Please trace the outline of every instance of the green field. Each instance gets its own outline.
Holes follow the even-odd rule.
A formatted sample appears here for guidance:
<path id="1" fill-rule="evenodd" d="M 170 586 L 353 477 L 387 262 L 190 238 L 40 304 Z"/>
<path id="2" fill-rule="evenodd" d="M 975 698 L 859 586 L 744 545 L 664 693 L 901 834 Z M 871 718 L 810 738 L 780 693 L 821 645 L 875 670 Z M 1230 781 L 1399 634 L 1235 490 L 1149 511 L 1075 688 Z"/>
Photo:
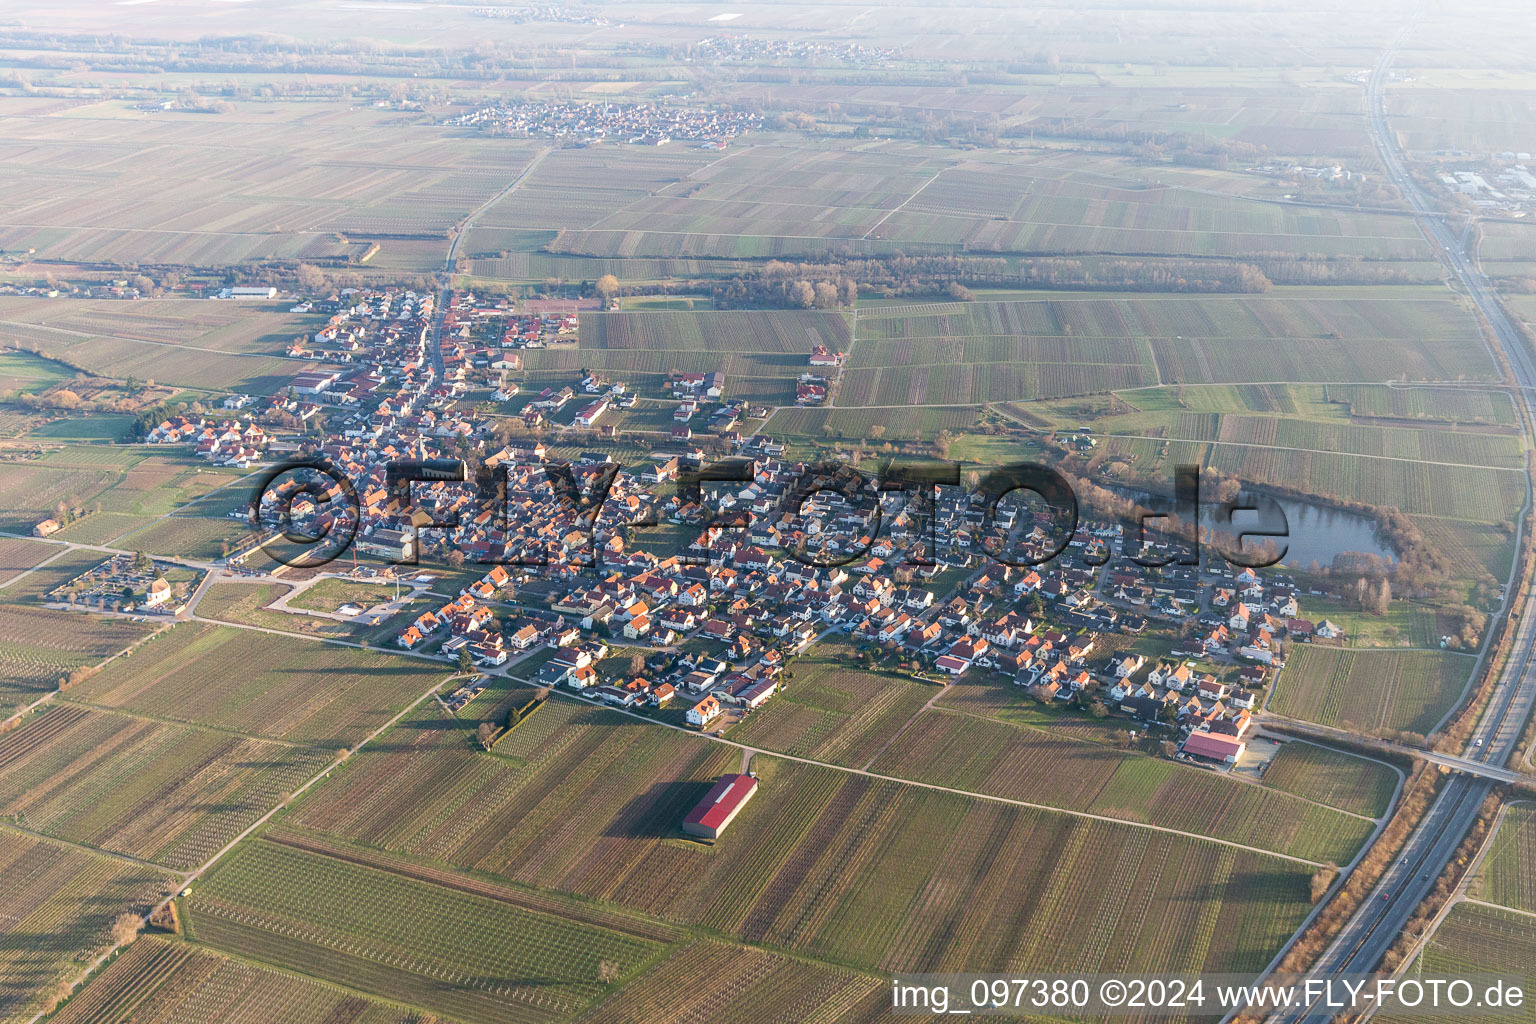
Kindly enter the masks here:
<path id="1" fill-rule="evenodd" d="M 0 589 L 4 588 L 19 576 L 43 562 L 59 555 L 63 549 L 56 545 L 33 540 L 13 538 L 0 538 Z"/>
<path id="2" fill-rule="evenodd" d="M 65 704 L 47 709 L 0 739 L 0 811 L 33 830 L 185 870 L 196 868 L 331 761 L 332 751 L 303 748 Z"/>
<path id="3" fill-rule="evenodd" d="M 1536 914 L 1536 805 L 1524 802 L 1511 805 L 1492 840 L 1492 845 L 1471 891 L 1485 901 Z"/>
<path id="4" fill-rule="evenodd" d="M 665 947 L 659 943 L 447 887 L 258 840 L 240 849 L 199 885 L 186 904 L 195 936 L 212 946 L 292 970 L 298 970 L 473 1022 L 491 1024 L 552 1020 L 582 1007 L 654 959 Z"/>
<path id="5" fill-rule="evenodd" d="M 58 981 L 78 974 L 84 961 L 109 942 L 109 930 L 116 915 L 126 911 L 146 912 L 152 904 L 175 888 L 168 874 L 45 839 L 40 839 L 0 825 L 0 907 L 4 907 L 5 925 L 0 937 L 0 1017 L 8 1021 L 26 1020 L 38 1009 L 42 995 Z"/>
<path id="6" fill-rule="evenodd" d="M 258 631 L 190 621 L 180 624 L 70 692 L 71 697 L 127 711 L 329 748 L 351 746 L 449 674 L 446 666 L 317 642 L 276 638 Z"/>
<path id="7" fill-rule="evenodd" d="M 783 691 L 730 732 L 731 739 L 759 747 L 851 767 L 862 767 L 939 691 L 935 686 L 918 684 L 893 673 L 877 673 L 850 667 L 853 649 L 836 641 L 823 641 L 793 663 L 793 680 L 785 684 Z"/>
<path id="8" fill-rule="evenodd" d="M 1491 974 L 1528 980 L 1532 963 L 1536 963 L 1536 933 L 1531 916 L 1511 910 L 1461 901 L 1454 907 L 1407 972 L 1407 976 L 1424 979 Z M 1465 1011 L 1448 1011 L 1435 1014 L 1418 1013 L 1411 1015 L 1380 1013 L 1377 1019 L 1400 1022 L 1421 1021 L 1436 1024 L 1460 1024 L 1467 1019 Z M 1528 1000 L 1519 1010 L 1502 1014 L 1503 1020 L 1524 1021 L 1536 1020 L 1536 1013 Z"/>
<path id="9" fill-rule="evenodd" d="M 377 747 L 366 748 L 298 808 L 297 823 L 363 845 L 624 906 L 752 941 L 885 971 L 1022 963 L 1104 969 L 1123 964 L 1255 967 L 1266 960 L 1307 909 L 1305 865 L 1133 826 L 1073 818 L 758 756 L 752 762 L 764 789 L 713 848 L 679 840 L 678 821 L 714 777 L 739 767 L 738 750 L 557 698 L 524 722 L 488 755 L 475 753 L 464 731 L 444 729 L 435 714 L 409 717 Z M 1091 864 L 1104 877 L 1138 879 L 1107 904 L 1098 888 L 1074 882 Z M 1001 885 L 1021 894 L 1020 901 L 975 900 L 971 894 Z"/>
<path id="10" fill-rule="evenodd" d="M 287 584 L 237 580 L 216 582 L 207 589 L 197 608 L 198 617 L 230 623 L 244 624 L 310 636 L 364 642 L 377 647 L 389 647 L 407 625 L 423 612 L 440 606 L 440 602 L 425 598 L 407 602 L 400 611 L 386 619 L 377 627 L 365 628 L 353 623 L 321 617 L 270 609 L 265 607 L 293 588 Z M 385 595 L 383 588 L 376 588 L 375 600 Z"/>
<path id="11" fill-rule="evenodd" d="M 342 604 L 353 603 L 365 608 L 393 599 L 395 588 L 386 585 L 332 578 L 325 578 L 309 587 L 289 602 L 289 607 L 330 613 L 336 611 Z"/>
<path id="12" fill-rule="evenodd" d="M 1347 650 L 1314 644 L 1297 646 L 1276 684 L 1269 709 L 1281 715 L 1373 733 L 1384 729 L 1427 733 L 1461 696 L 1474 661 L 1470 656 L 1426 651 L 1381 652 L 1368 650 Z"/>
<path id="13" fill-rule="evenodd" d="M 359 998 L 353 991 L 227 957 L 204 948 L 156 936 L 138 939 L 93 980 L 89 988 L 72 998 L 51 1020 L 64 1024 L 93 1024 L 130 1015 L 135 1024 L 213 1024 L 249 1018 L 279 1019 L 288 1024 L 440 1024 L 435 1017 L 378 1001 Z"/>
<path id="14" fill-rule="evenodd" d="M 0 390 L 9 389 L 20 391 L 39 391 L 74 375 L 72 369 L 58 362 L 40 357 L 29 351 L 5 348 L 0 348 Z"/>
<path id="15" fill-rule="evenodd" d="M 1371 832 L 1365 821 L 1200 770 L 1067 737 L 1048 730 L 1013 725 L 948 711 L 925 711 L 871 766 L 872 771 L 949 787 L 1177 829 L 1314 860 L 1346 864 Z"/>
<path id="16" fill-rule="evenodd" d="M 6 712 L 55 688 L 73 671 L 93 665 L 127 648 L 153 631 L 156 627 L 87 613 L 29 607 L 16 604 L 0 604 L 0 711 Z M 34 574 L 27 582 L 36 581 L 41 574 Z"/>
<path id="17" fill-rule="evenodd" d="M 1265 771 L 1263 778 L 1266 785 L 1357 814 L 1378 818 L 1387 811 L 1398 781 L 1397 772 L 1384 764 L 1301 741 L 1285 742 Z"/>
<path id="18" fill-rule="evenodd" d="M 99 414 L 73 417 L 57 420 L 40 426 L 31 431 L 32 437 L 77 441 L 101 441 L 124 442 L 132 439 L 133 421 L 131 416 Z"/>

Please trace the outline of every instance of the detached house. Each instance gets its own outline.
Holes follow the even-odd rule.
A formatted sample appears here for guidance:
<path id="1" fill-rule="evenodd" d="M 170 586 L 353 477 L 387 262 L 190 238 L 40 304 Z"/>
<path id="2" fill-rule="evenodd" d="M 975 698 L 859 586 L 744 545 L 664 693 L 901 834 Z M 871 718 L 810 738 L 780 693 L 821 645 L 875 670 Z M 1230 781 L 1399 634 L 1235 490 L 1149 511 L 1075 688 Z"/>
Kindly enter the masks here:
<path id="1" fill-rule="evenodd" d="M 720 715 L 723 710 L 718 699 L 712 695 L 707 695 L 702 699 L 687 712 L 685 717 L 688 724 L 701 728 L 706 726 Z"/>

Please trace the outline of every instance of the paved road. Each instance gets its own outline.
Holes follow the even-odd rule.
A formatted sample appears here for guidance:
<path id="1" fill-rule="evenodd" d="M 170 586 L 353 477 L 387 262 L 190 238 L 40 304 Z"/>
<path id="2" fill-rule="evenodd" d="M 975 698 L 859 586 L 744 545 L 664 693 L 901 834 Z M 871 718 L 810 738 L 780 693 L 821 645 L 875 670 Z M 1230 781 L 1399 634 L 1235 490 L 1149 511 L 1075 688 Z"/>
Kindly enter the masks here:
<path id="1" fill-rule="evenodd" d="M 1368 971 L 1376 967 L 1420 902 L 1424 899 L 1462 841 L 1493 783 L 1456 773 L 1445 784 L 1399 857 L 1313 968 L 1316 975 Z M 1368 80 L 1367 95 L 1372 132 L 1388 174 L 1411 205 L 1426 235 L 1453 276 L 1484 316 L 1513 372 L 1522 404 L 1524 391 L 1536 385 L 1536 368 L 1521 336 L 1502 309 L 1481 272 L 1409 174 L 1394 136 L 1387 127 L 1382 88 L 1394 51 L 1406 33 L 1406 28 L 1377 62 Z M 1536 641 L 1536 615 L 1526 614 L 1516 628 L 1512 657 L 1495 687 L 1487 709 L 1464 752 L 1466 760 L 1501 766 L 1512 756 L 1536 698 L 1536 667 L 1531 664 Z M 1271 1017 L 1281 1024 L 1322 1024 L 1333 1015 L 1314 1004 Z"/>
<path id="2" fill-rule="evenodd" d="M 451 294 L 451 284 L 455 269 L 455 263 L 460 242 L 470 230 L 478 216 L 520 186 L 550 151 L 549 147 L 541 148 L 524 168 L 500 191 L 467 215 L 455 228 L 453 237 L 444 260 L 443 278 L 445 286 L 437 296 L 429 339 L 430 354 L 435 383 L 442 383 L 445 371 L 441 347 L 441 333 Z"/>
<path id="3" fill-rule="evenodd" d="M 1536 775 L 1501 766 L 1493 762 L 1440 753 L 1421 747 L 1394 741 L 1371 739 L 1368 743 L 1382 752 L 1391 752 L 1422 759 L 1481 778 L 1503 783 L 1516 782 L 1536 782 Z M 1324 745 L 1344 741 L 1359 741 L 1358 737 L 1346 730 L 1320 725 L 1265 712 L 1256 719 L 1258 726 L 1273 725 L 1276 739 L 1285 740 L 1291 738 L 1290 734 L 1300 734 Z"/>

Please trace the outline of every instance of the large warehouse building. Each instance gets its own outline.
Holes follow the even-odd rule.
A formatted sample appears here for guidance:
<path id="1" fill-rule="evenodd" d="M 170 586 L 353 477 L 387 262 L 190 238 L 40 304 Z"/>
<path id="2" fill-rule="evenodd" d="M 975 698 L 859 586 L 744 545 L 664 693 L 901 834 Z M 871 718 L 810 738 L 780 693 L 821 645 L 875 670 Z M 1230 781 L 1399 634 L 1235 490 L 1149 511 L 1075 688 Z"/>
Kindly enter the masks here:
<path id="1" fill-rule="evenodd" d="M 698 804 L 688 813 L 683 822 L 683 830 L 690 834 L 711 839 L 718 838 L 752 796 L 757 788 L 757 779 L 747 774 L 729 774 L 721 777 Z"/>

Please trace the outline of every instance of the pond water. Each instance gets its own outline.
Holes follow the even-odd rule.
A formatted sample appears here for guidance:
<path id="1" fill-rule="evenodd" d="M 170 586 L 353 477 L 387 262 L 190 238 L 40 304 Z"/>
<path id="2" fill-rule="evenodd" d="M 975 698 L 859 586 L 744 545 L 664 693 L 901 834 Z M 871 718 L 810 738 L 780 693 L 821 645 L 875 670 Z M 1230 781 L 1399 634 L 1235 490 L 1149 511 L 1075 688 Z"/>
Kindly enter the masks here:
<path id="1" fill-rule="evenodd" d="M 1382 536 L 1375 521 L 1367 516 L 1287 497 L 1264 495 L 1274 500 L 1284 511 L 1288 535 L 1285 539 L 1286 553 L 1280 564 L 1290 568 L 1305 569 L 1314 561 L 1326 568 L 1339 553 L 1358 553 L 1374 555 L 1393 561 L 1397 560 L 1396 554 Z M 1221 524 L 1221 528 L 1233 534 L 1261 526 L 1260 514 L 1253 512 L 1234 512 L 1231 524 Z M 1205 498 L 1200 509 L 1201 527 L 1217 527 L 1215 502 Z M 1125 488 L 1116 488 L 1136 501 L 1143 501 L 1152 496 L 1148 492 Z M 1156 502 L 1167 502 L 1166 498 L 1152 498 Z"/>
<path id="2" fill-rule="evenodd" d="M 1313 504 L 1290 498 L 1276 498 L 1277 503 L 1284 509 L 1288 533 L 1286 554 L 1281 564 L 1302 570 L 1315 560 L 1322 567 L 1329 565 L 1335 556 L 1347 552 L 1371 554 L 1393 561 L 1397 560 L 1396 554 L 1383 538 L 1374 520 L 1356 513 Z M 1233 515 L 1233 527 L 1239 530 L 1257 525 L 1257 514 L 1240 512 Z M 1205 505 L 1201 510 L 1201 525 L 1211 526 L 1214 516 L 1213 506 Z"/>

